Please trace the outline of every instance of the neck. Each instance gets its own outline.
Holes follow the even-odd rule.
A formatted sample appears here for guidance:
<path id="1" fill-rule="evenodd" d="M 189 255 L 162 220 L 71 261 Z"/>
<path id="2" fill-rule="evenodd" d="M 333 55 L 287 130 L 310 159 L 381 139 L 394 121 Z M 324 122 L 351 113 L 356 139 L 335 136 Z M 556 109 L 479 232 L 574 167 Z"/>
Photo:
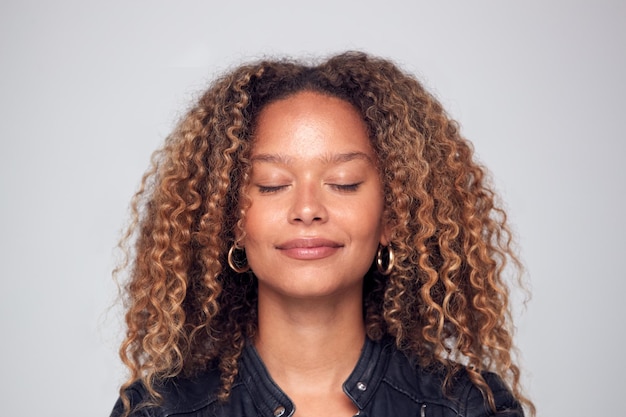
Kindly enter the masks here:
<path id="1" fill-rule="evenodd" d="M 365 332 L 362 311 L 362 298 L 360 292 L 351 297 L 341 297 L 340 301 L 335 299 L 311 300 L 296 299 L 292 300 L 267 294 L 259 287 L 259 325 L 255 345 L 273 379 L 287 392 L 304 387 L 317 387 L 315 389 L 333 391 L 344 382 L 352 371 L 359 357 L 365 338 Z"/>

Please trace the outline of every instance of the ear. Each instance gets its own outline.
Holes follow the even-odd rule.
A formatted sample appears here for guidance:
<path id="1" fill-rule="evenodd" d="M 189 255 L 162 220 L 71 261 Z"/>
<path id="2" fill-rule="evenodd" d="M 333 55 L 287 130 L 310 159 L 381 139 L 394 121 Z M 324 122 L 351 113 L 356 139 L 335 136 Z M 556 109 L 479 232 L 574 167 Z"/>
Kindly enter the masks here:
<path id="1" fill-rule="evenodd" d="M 241 230 L 240 229 L 239 227 L 235 226 L 234 235 L 234 242 L 233 242 L 238 248 L 243 249 L 245 248 L 245 232 Z"/>
<path id="2" fill-rule="evenodd" d="M 381 234 L 379 243 L 383 246 L 388 246 L 391 240 L 391 226 L 383 219 L 382 221 Z"/>

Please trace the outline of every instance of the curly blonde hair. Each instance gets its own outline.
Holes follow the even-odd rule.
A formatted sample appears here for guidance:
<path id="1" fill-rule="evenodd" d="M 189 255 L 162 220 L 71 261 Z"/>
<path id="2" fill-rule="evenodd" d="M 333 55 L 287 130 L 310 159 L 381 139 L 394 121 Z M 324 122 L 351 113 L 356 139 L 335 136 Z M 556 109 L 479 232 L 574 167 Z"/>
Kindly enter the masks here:
<path id="1" fill-rule="evenodd" d="M 146 173 L 132 203 L 133 220 L 122 242 L 132 260 L 123 266 L 130 272 L 124 287 L 127 331 L 119 353 L 131 375 L 119 390 L 128 413 L 129 402 L 124 393 L 130 384 L 140 379 L 156 401 L 160 397 L 152 384 L 160 379 L 216 367 L 222 372 L 220 398 L 226 400 L 238 371 L 237 364 L 245 342 L 256 333 L 256 279 L 252 273 L 237 273 L 227 267 L 227 251 L 242 233 L 246 209 L 244 189 L 249 179 L 251 141 L 257 115 L 267 104 L 302 91 L 313 91 L 347 100 L 362 116 L 378 159 L 385 198 L 384 219 L 391 229 L 390 241 L 396 257 L 392 274 L 384 277 L 373 267 L 364 279 L 364 309 L 367 335 L 376 341 L 389 334 L 399 348 L 425 366 L 445 367 L 449 378 L 463 367 L 493 407 L 493 396 L 481 373 L 490 369 L 509 382 L 515 396 L 534 413 L 533 404 L 521 394 L 519 369 L 514 360 L 508 287 L 503 275 L 507 264 L 521 269 L 512 247 L 507 219 L 486 179 L 486 170 L 474 161 L 471 144 L 460 135 L 458 125 L 448 117 L 440 104 L 417 80 L 386 60 L 351 51 L 312 66 L 289 60 L 265 61 L 239 67 L 213 83 L 186 115 L 153 158 L 152 169 Z"/>

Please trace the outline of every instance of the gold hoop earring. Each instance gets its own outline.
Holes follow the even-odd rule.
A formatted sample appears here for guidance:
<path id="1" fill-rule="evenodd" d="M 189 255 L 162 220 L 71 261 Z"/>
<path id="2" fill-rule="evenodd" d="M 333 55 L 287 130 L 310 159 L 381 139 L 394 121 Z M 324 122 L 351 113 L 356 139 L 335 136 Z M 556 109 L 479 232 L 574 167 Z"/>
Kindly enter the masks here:
<path id="1" fill-rule="evenodd" d="M 376 261 L 377 269 L 379 273 L 385 276 L 389 275 L 392 271 L 395 262 L 395 258 L 393 250 L 390 245 L 386 246 L 379 246 L 376 257 Z M 387 258 L 386 267 L 384 267 L 383 254 L 383 248 L 387 249 Z"/>
<path id="2" fill-rule="evenodd" d="M 228 254 L 227 259 L 229 265 L 232 270 L 238 273 L 244 273 L 251 269 L 250 268 L 247 262 L 247 259 L 245 265 L 241 266 L 238 265 L 233 256 L 236 249 L 240 249 L 244 251 L 243 249 L 239 248 L 234 244 L 230 247 Z"/>

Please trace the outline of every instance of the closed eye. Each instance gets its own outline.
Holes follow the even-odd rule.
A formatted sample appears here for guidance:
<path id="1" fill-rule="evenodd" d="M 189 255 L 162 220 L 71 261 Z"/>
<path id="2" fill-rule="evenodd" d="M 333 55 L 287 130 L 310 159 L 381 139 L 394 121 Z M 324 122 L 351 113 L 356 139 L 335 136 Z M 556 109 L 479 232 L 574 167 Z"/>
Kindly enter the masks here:
<path id="1" fill-rule="evenodd" d="M 271 186 L 257 185 L 257 187 L 259 191 L 259 193 L 264 194 L 273 193 L 281 190 L 287 187 L 286 185 Z"/>
<path id="2" fill-rule="evenodd" d="M 346 192 L 353 192 L 358 190 L 358 189 L 361 184 L 361 182 L 357 183 L 351 184 L 330 184 L 331 187 L 339 191 Z"/>

